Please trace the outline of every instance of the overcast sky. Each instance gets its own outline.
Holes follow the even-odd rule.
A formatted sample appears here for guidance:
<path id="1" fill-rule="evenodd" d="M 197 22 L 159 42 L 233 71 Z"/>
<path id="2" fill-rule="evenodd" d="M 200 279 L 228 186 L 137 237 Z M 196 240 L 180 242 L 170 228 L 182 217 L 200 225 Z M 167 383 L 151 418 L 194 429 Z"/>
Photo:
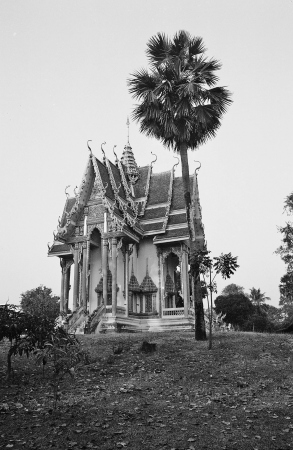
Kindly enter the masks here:
<path id="1" fill-rule="evenodd" d="M 60 292 L 60 268 L 58 258 L 47 258 L 47 242 L 51 243 L 65 202 L 64 188 L 70 184 L 69 193 L 80 183 L 88 156 L 86 141 L 91 138 L 93 153 L 101 159 L 100 144 L 106 140 L 105 152 L 111 160 L 113 146 L 117 145 L 117 152 L 120 157 L 127 139 L 126 121 L 134 105 L 125 83 L 130 73 L 147 65 L 145 50 L 148 39 L 159 31 L 171 35 L 181 29 L 202 37 L 207 48 L 207 56 L 221 60 L 220 83 L 232 90 L 234 102 L 225 117 L 216 138 L 189 155 L 191 172 L 196 166 L 195 159 L 202 163 L 198 178 L 207 242 L 213 256 L 228 252 L 239 258 L 240 269 L 228 282 L 218 281 L 219 291 L 230 282 L 243 286 L 248 293 L 251 287 L 259 288 L 272 298 L 272 304 L 277 306 L 279 299 L 278 283 L 286 268 L 274 251 L 281 242 L 277 227 L 288 219 L 283 213 L 283 199 L 293 190 L 292 119 L 293 91 L 293 67 L 292 54 L 293 32 L 293 0 L 159 0 L 58 1 L 0 0 L 0 140 L 1 162 L 0 166 L 1 226 L 0 258 L 1 264 L 1 303 L 9 298 L 11 303 L 19 303 L 20 293 L 44 283 L 58 296 Z M 151 150 L 159 156 L 154 171 L 169 170 L 175 162 L 174 155 L 159 143 L 139 134 L 138 124 L 130 124 L 130 140 L 138 165 L 146 165 L 153 159 Z M 181 169 L 177 167 L 176 175 L 181 176 Z"/>

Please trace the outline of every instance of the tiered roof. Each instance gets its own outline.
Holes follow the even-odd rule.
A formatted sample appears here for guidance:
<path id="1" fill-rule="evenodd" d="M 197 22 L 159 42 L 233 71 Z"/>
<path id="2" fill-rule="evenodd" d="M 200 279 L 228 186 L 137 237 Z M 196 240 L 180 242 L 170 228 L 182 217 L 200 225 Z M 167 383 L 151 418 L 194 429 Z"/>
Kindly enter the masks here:
<path id="1" fill-rule="evenodd" d="M 102 224 L 99 230 L 103 229 L 104 211 L 108 211 L 109 221 L 109 230 L 117 230 L 126 236 L 132 241 L 138 242 L 145 236 L 152 236 L 155 244 L 188 240 L 189 236 L 186 218 L 182 177 L 174 177 L 174 167 L 162 173 L 153 173 L 151 165 L 142 167 L 138 167 L 129 141 L 124 150 L 121 161 L 117 160 L 115 165 L 105 156 L 102 162 L 90 153 L 86 168 L 78 193 L 73 197 L 67 198 L 63 214 L 59 222 L 58 231 L 55 237 L 53 246 L 49 249 L 49 254 L 63 254 L 71 251 L 69 246 L 86 239 L 83 232 L 83 220 L 86 208 L 97 208 L 101 211 L 94 216 L 93 222 Z M 194 216 L 196 233 L 204 237 L 199 200 L 196 176 L 190 178 L 191 190 L 195 212 Z M 91 216 L 88 216 L 88 224 L 90 224 Z"/>

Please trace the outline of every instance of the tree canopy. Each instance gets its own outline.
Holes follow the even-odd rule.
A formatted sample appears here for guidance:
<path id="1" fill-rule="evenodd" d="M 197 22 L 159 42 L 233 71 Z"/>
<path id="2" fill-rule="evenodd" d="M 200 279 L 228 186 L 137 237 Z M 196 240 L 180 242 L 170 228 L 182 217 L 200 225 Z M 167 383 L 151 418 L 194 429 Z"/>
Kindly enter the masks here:
<path id="1" fill-rule="evenodd" d="M 45 286 L 41 285 L 34 289 L 29 290 L 21 294 L 21 306 L 23 311 L 30 314 L 40 317 L 46 317 L 54 319 L 58 317 L 60 310 L 59 301 L 59 297 L 52 294 L 52 290 Z"/>
<path id="2" fill-rule="evenodd" d="M 276 252 L 281 258 L 284 262 L 286 266 L 286 272 L 281 278 L 279 287 L 280 293 L 280 299 L 279 303 L 284 313 L 287 320 L 290 320 L 290 317 L 293 318 L 293 223 L 289 221 L 282 227 L 277 228 L 282 235 L 281 244 L 276 251 Z M 284 211 L 288 216 L 292 216 L 293 212 L 293 192 L 285 198 L 284 205 Z"/>
<path id="3" fill-rule="evenodd" d="M 230 323 L 234 326 L 243 327 L 245 323 L 250 317 L 254 313 L 254 308 L 252 303 L 246 295 L 242 293 L 236 293 L 238 294 L 222 295 L 218 296 L 215 300 L 215 310 L 217 314 L 222 313 L 226 315 L 224 319 L 225 323 Z"/>
<path id="4" fill-rule="evenodd" d="M 240 294 L 244 294 L 244 287 L 237 285 L 233 283 L 232 283 L 228 285 L 222 290 L 222 291 L 221 295 L 228 296 L 226 295 Z"/>
<path id="5" fill-rule="evenodd" d="M 205 55 L 206 50 L 201 37 L 192 37 L 188 32 L 181 30 L 171 39 L 162 33 L 158 33 L 148 41 L 146 51 L 149 62 L 149 70 L 142 69 L 132 74 L 128 81 L 129 91 L 139 103 L 134 109 L 133 118 L 140 123 L 140 131 L 145 134 L 159 139 L 167 146 L 179 151 L 181 144 L 185 144 L 189 149 L 194 149 L 216 135 L 216 132 L 220 126 L 222 117 L 231 101 L 231 94 L 226 88 L 216 86 L 219 79 L 217 73 L 221 67 L 220 61 L 213 59 L 208 59 Z"/>

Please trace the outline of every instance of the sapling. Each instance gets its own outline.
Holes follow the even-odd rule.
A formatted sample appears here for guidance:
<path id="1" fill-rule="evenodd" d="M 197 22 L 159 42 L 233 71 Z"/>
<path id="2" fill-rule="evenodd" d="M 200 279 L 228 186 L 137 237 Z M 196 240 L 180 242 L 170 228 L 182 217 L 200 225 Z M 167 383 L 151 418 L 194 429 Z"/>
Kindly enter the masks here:
<path id="1" fill-rule="evenodd" d="M 239 266 L 237 263 L 237 257 L 233 257 L 231 253 L 225 254 L 222 253 L 219 257 L 212 258 L 207 255 L 211 252 L 207 251 L 205 252 L 201 252 L 200 256 L 200 272 L 204 278 L 204 284 L 210 296 L 209 315 L 209 344 L 208 349 L 210 350 L 212 347 L 212 333 L 213 311 L 213 292 L 217 292 L 217 286 L 214 280 L 217 275 L 221 274 L 222 278 L 225 279 L 230 278 L 235 272 Z"/>
<path id="2" fill-rule="evenodd" d="M 43 349 L 36 350 L 35 355 L 37 364 L 45 364 L 50 361 L 51 361 L 53 368 L 53 376 L 51 385 L 53 389 L 53 396 L 54 400 L 53 405 L 54 410 L 56 410 L 58 400 L 60 400 L 61 396 L 59 388 L 60 387 L 60 383 L 67 374 L 74 380 L 75 374 L 75 367 L 81 362 L 85 362 L 87 358 L 86 353 L 82 350 L 78 340 L 75 336 L 71 335 L 65 330 L 59 326 L 51 335 L 50 338 L 45 343 Z"/>

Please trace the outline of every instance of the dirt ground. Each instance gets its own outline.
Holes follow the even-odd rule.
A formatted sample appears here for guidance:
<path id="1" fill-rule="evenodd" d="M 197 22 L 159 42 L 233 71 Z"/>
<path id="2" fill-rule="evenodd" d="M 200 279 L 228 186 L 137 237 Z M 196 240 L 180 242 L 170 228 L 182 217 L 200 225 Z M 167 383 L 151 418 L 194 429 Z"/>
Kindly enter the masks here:
<path id="1" fill-rule="evenodd" d="M 209 352 L 206 342 L 196 342 L 192 332 L 170 332 L 151 334 L 86 335 L 79 337 L 82 346 L 90 355 L 89 364 L 79 367 L 74 382 L 68 377 L 62 382 L 60 399 L 56 410 L 53 409 L 52 372 L 50 365 L 45 366 L 45 372 L 35 364 L 34 358 L 18 357 L 13 358 L 14 375 L 10 383 L 5 379 L 7 343 L 0 343 L 0 448 L 23 449 L 122 449 L 131 450 L 150 449 L 175 450 L 191 449 L 246 449 L 288 449 L 293 447 L 293 337 L 285 335 L 246 333 L 219 333 L 214 336 L 213 349 Z M 140 348 L 144 339 L 156 345 L 156 352 L 143 353 Z M 122 351 L 119 355 L 115 353 L 119 345 Z"/>

